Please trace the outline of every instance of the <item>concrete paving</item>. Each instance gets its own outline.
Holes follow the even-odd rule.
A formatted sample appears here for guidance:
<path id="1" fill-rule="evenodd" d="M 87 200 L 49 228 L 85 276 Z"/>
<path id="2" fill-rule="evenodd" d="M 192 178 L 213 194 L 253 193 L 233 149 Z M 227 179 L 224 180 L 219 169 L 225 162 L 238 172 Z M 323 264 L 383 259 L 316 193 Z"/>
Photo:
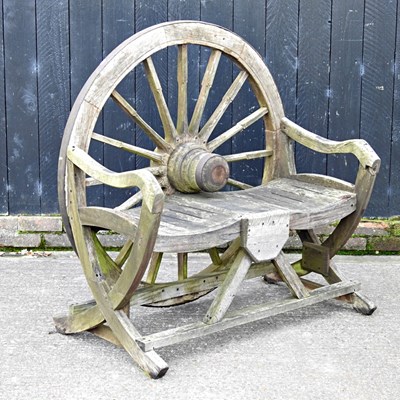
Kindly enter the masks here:
<path id="1" fill-rule="evenodd" d="M 44 257 L 28 255 L 22 256 L 1 255 L 0 263 L 0 399 L 10 400 L 39 399 L 231 399 L 363 399 L 399 399 L 400 392 L 400 257 L 381 256 L 377 257 L 335 257 L 342 271 L 352 278 L 362 282 L 363 292 L 377 303 L 379 309 L 371 316 L 362 316 L 349 307 L 333 300 L 310 307 L 161 349 L 158 353 L 170 364 L 170 369 L 164 378 L 154 381 L 145 376 L 132 362 L 124 351 L 89 334 L 66 336 L 55 333 L 51 316 L 65 312 L 69 303 L 90 298 L 77 258 L 71 252 L 63 252 Z M 134 312 L 135 321 L 143 332 L 176 326 L 179 318 L 185 323 L 199 316 L 206 310 L 210 300 L 205 297 L 196 302 L 182 306 L 163 310 L 142 308 Z M 239 307 L 249 303 L 252 295 L 258 303 L 273 295 L 285 295 L 287 290 L 284 286 L 268 285 L 257 279 L 248 282 L 235 300 L 234 306 Z"/>

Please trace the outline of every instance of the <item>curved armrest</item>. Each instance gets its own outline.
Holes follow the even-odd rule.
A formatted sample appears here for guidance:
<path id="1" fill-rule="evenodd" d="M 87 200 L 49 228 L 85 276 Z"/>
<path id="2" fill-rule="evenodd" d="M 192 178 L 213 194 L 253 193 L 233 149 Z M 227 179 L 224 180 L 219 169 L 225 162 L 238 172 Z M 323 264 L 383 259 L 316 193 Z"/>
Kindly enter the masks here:
<path id="1" fill-rule="evenodd" d="M 379 171 L 380 163 L 380 159 L 370 145 L 365 140 L 359 139 L 348 140 L 340 142 L 327 139 L 319 136 L 301 127 L 284 116 L 281 121 L 281 130 L 289 137 L 295 141 L 315 151 L 327 154 L 340 153 L 350 153 L 356 156 L 360 163 L 364 168 L 368 169 L 371 174 L 375 174 Z"/>
<path id="2" fill-rule="evenodd" d="M 70 146 L 67 151 L 68 159 L 75 165 L 88 175 L 101 182 L 110 186 L 120 188 L 139 187 L 143 194 L 143 201 L 152 213 L 159 213 L 162 209 L 165 196 L 159 184 L 153 174 L 148 169 L 142 169 L 117 173 L 106 168 L 81 149 L 74 146 Z"/>

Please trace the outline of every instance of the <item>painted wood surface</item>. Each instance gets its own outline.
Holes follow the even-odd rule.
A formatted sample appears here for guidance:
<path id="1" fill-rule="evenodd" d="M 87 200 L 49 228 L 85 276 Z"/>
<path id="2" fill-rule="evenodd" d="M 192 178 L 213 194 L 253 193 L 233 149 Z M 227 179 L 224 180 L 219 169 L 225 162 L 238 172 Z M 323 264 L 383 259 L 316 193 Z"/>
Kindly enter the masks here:
<path id="1" fill-rule="evenodd" d="M 114 46 L 132 33 L 158 22 L 179 19 L 203 20 L 219 24 L 237 32 L 257 48 L 271 70 L 281 94 L 287 116 L 305 128 L 334 140 L 364 138 L 375 148 L 382 160 L 382 166 L 367 214 L 371 216 L 387 216 L 400 214 L 399 66 L 399 60 L 394 58 L 399 44 L 398 3 L 392 0 L 382 3 L 377 0 L 337 2 L 328 0 L 318 2 L 293 0 L 287 1 L 270 0 L 253 2 L 251 7 L 239 0 L 169 1 L 88 1 L 47 0 L 21 3 L 8 0 L 0 0 L 0 214 L 58 213 L 56 189 L 57 154 L 64 125 L 73 102 L 85 81 L 101 60 Z M 346 156 L 322 156 L 300 150 L 297 160 L 299 171 L 328 173 L 352 181 L 355 173 L 354 160 Z M 107 116 L 99 118 L 98 133 L 112 130 L 118 140 L 129 138 L 131 144 L 143 143 L 150 149 L 153 144 L 113 104 L 109 104 Z M 152 97 L 145 80 L 136 82 L 133 76 L 121 86 L 122 95 L 134 106 L 145 113 L 146 121 L 157 129 L 161 126 Z M 188 115 L 194 110 L 199 86 L 209 58 L 209 51 L 189 49 Z M 215 109 L 235 74 L 225 59 L 221 60 L 202 120 L 201 126 Z M 91 154 L 114 170 L 121 171 L 134 164 L 136 168 L 144 166 L 148 161 L 132 154 L 121 160 L 115 159 L 115 150 L 106 145 L 97 144 Z M 177 84 L 165 79 L 176 57 L 168 53 L 163 61 L 156 59 L 156 66 L 174 122 L 176 121 Z M 221 153 L 231 152 L 231 148 L 242 150 L 258 139 L 256 123 L 249 136 L 237 136 L 221 145 Z M 215 128 L 221 133 L 243 117 L 243 108 L 236 105 L 229 107 Z M 92 187 L 94 198 L 110 206 L 127 192 Z M 256 180 L 260 161 L 243 168 L 244 162 L 233 166 L 234 179 L 245 183 L 247 175 Z M 249 103 L 249 97 L 241 92 L 244 106 Z"/>
<path id="2" fill-rule="evenodd" d="M 364 32 L 363 54 L 364 72 L 362 79 L 362 93 L 360 137 L 366 140 L 371 144 L 382 159 L 382 167 L 374 189 L 375 196 L 371 200 L 369 208 L 372 212 L 384 205 L 387 209 L 389 201 L 389 185 L 392 123 L 394 54 L 396 34 L 396 18 L 397 2 L 392 0 L 381 2 L 366 0 L 365 5 Z M 399 166 L 396 174 L 400 172 Z"/>
<path id="3" fill-rule="evenodd" d="M 307 129 L 312 131 L 323 137 L 327 137 L 327 127 L 330 90 L 329 82 L 330 56 L 331 14 L 331 0 L 323 0 L 316 2 L 312 0 L 301 0 L 299 4 L 299 29 L 298 68 L 297 97 L 296 122 Z M 296 154 L 298 172 L 326 173 L 326 156 L 317 154 L 298 146 Z"/>
<path id="4" fill-rule="evenodd" d="M 8 214 L 8 194 L 7 185 L 8 181 L 7 160 L 7 150 L 6 121 L 6 108 L 5 90 L 4 81 L 5 75 L 3 35 L 2 33 L 0 36 L 0 214 Z M 0 32 L 3 32 L 3 0 L 0 0 Z"/>
<path id="5" fill-rule="evenodd" d="M 3 0 L 4 34 L 4 46 L 6 77 L 6 106 L 7 142 L 9 201 L 9 212 L 14 214 L 23 213 L 34 213 L 40 210 L 41 194 L 41 187 L 39 167 L 38 99 L 36 45 L 36 11 L 34 2 L 16 3 L 11 0 Z"/>
<path id="6" fill-rule="evenodd" d="M 37 48 L 38 74 L 39 137 L 40 180 L 41 184 L 41 208 L 51 211 L 58 209 L 57 191 L 53 184 L 57 177 L 57 171 L 53 166 L 57 164 L 59 150 L 62 136 L 70 106 L 70 71 L 69 22 L 68 1 L 64 0 L 56 2 L 52 0 L 37 1 Z"/>

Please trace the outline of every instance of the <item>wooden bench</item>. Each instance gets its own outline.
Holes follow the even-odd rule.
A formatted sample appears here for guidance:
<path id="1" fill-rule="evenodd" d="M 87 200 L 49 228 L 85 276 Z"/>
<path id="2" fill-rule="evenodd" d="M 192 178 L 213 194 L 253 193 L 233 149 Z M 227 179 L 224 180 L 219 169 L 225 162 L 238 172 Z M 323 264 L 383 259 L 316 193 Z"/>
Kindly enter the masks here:
<path id="1" fill-rule="evenodd" d="M 285 117 L 278 91 L 270 74 L 262 59 L 253 48 L 237 35 L 218 26 L 196 21 L 179 21 L 157 25 L 138 33 L 121 44 L 98 67 L 84 86 L 74 105 L 64 133 L 59 166 L 59 200 L 66 230 L 81 262 L 93 299 L 85 303 L 71 306 L 68 316 L 54 317 L 57 330 L 65 334 L 89 331 L 123 346 L 141 368 L 154 378 L 163 377 L 169 366 L 154 352 L 157 348 L 330 299 L 337 298 L 352 304 L 357 311 L 370 315 L 376 307 L 359 292 L 360 283 L 346 280 L 339 272 L 332 258 L 352 235 L 368 203 L 381 160 L 364 140 L 333 141 L 322 138 L 300 127 Z M 203 319 L 195 323 L 143 336 L 128 316 L 132 307 L 141 305 L 166 306 L 183 304 L 203 296 L 218 287 L 217 294 L 211 300 Z M 352 184 L 329 176 L 295 173 L 293 142 L 323 153 L 353 153 L 359 162 L 356 182 Z M 284 281 L 293 296 L 276 302 L 230 311 L 230 305 L 242 282 L 254 277 L 263 277 L 268 282 Z M 130 72 L 140 69 L 144 70 L 162 126 L 157 132 L 152 126 L 153 121 L 146 121 L 119 90 L 119 86 Z M 153 143 L 152 147 L 131 143 L 129 131 L 125 133 L 126 140 L 117 139 L 112 132 L 95 133 L 95 127 L 101 113 L 107 112 L 106 101 L 115 103 L 136 126 L 136 135 L 146 137 Z M 173 121 L 153 59 L 166 48 L 176 54 L 176 70 L 168 68 L 177 80 L 176 123 Z M 115 172 L 98 163 L 89 153 L 97 143 L 117 149 L 123 154 L 130 153 L 148 162 L 144 168 Z M 139 188 L 114 208 L 87 202 L 89 188 L 99 184 L 119 188 Z M 193 49 L 208 57 L 193 112 L 188 113 L 189 54 Z M 231 126 L 217 134 L 219 121 L 232 103 L 239 102 L 243 89 L 254 104 Z M 260 148 L 229 153 L 223 145 L 237 135 L 245 135 L 250 128 L 263 137 Z M 212 99 L 220 61 L 231 65 L 233 78 L 221 99 Z M 302 258 L 290 264 L 282 250 L 291 230 L 296 230 L 303 243 Z M 235 165 L 242 165 L 258 159 L 259 185 L 251 185 L 234 177 Z M 98 236 L 99 230 L 116 232 L 126 238 L 126 243 L 116 255 L 102 245 Z M 157 281 L 164 253 L 176 253 L 176 279 L 168 282 Z M 197 251 L 209 252 L 210 266 L 193 273 L 188 263 L 188 254 Z M 332 234 L 321 244 L 314 232 L 315 228 L 335 221 L 339 221 Z M 326 282 L 325 286 L 303 277 L 311 272 L 319 274 Z M 223 190 L 227 186 L 236 190 Z"/>

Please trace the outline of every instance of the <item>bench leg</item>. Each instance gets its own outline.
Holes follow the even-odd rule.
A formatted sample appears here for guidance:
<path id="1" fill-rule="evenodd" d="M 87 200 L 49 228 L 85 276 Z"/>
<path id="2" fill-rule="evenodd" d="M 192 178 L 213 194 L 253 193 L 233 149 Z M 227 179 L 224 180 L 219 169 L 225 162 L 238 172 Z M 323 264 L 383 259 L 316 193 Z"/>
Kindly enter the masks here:
<path id="1" fill-rule="evenodd" d="M 375 310 L 376 310 L 377 306 L 370 300 L 366 296 L 359 292 L 354 292 L 354 293 L 347 295 L 344 300 L 349 303 L 352 304 L 354 309 L 358 312 L 365 315 L 372 315 Z M 326 278 L 327 282 L 331 284 L 344 281 L 346 280 L 342 273 L 338 269 L 335 263 L 331 260 L 329 275 Z"/>
<path id="2" fill-rule="evenodd" d="M 359 312 L 365 315 L 370 315 L 376 310 L 377 306 L 370 300 L 360 292 L 354 292 L 354 293 L 347 295 L 340 299 L 352 304 L 354 309 Z M 331 259 L 329 263 L 329 270 L 327 276 L 324 277 L 326 281 L 330 284 L 347 281 L 343 274 L 339 271 L 335 262 Z M 297 231 L 302 241 L 306 241 L 320 245 L 321 243 L 318 237 L 313 230 L 309 230 L 305 231 Z M 331 255 L 333 258 L 334 253 Z"/>
<path id="3" fill-rule="evenodd" d="M 243 281 L 252 263 L 252 260 L 245 250 L 241 249 L 238 253 L 229 271 L 216 296 L 208 310 L 203 320 L 204 323 L 211 324 L 218 322 L 223 318 L 234 298 L 240 285 Z"/>

